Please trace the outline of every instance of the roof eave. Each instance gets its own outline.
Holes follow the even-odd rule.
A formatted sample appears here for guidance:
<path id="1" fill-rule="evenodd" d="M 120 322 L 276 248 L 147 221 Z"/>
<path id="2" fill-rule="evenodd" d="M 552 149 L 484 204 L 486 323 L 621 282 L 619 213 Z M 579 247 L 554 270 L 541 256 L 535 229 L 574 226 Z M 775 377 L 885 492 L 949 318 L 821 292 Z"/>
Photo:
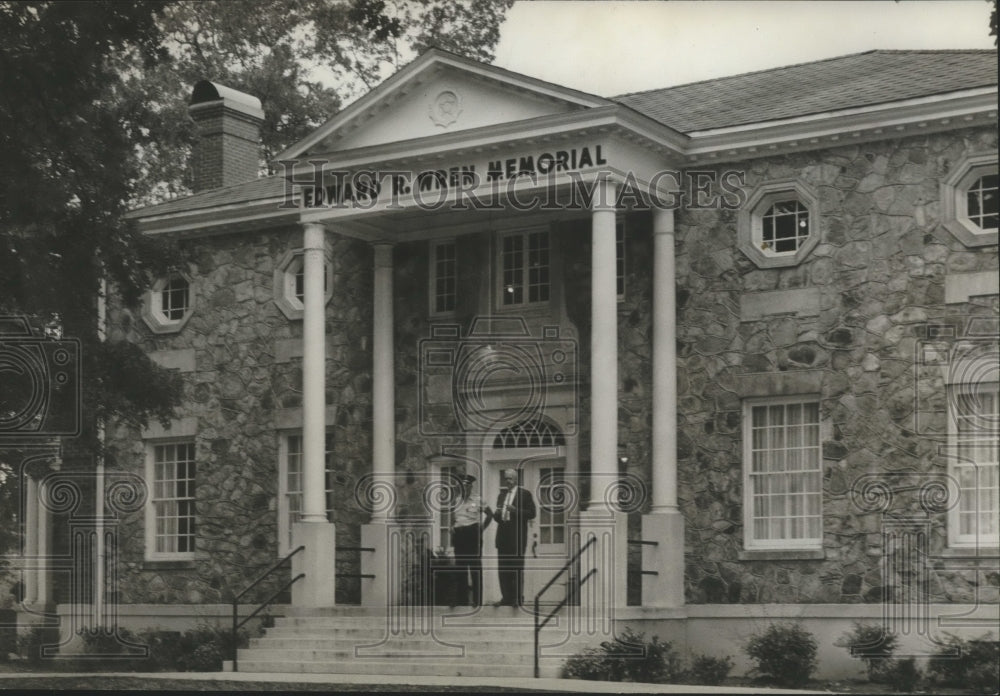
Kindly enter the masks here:
<path id="1" fill-rule="evenodd" d="M 689 132 L 690 144 L 686 152 L 688 164 L 754 156 L 769 152 L 825 147 L 831 144 L 907 135 L 915 131 L 927 132 L 952 128 L 958 123 L 973 125 L 993 119 L 994 124 L 997 113 L 997 86 L 991 86 L 857 108 L 839 110 L 793 118 L 706 130 Z"/>

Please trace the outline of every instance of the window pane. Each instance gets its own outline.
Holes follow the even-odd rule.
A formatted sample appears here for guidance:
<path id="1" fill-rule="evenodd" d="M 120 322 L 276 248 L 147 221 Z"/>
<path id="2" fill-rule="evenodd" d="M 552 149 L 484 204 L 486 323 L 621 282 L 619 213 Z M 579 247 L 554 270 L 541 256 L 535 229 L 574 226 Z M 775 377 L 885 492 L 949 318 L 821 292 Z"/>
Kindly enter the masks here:
<path id="1" fill-rule="evenodd" d="M 748 436 L 751 440 L 750 485 L 752 500 L 752 520 L 749 542 L 762 541 L 778 545 L 784 542 L 818 542 L 821 507 L 821 456 L 819 442 L 818 403 L 791 402 L 752 407 Z"/>

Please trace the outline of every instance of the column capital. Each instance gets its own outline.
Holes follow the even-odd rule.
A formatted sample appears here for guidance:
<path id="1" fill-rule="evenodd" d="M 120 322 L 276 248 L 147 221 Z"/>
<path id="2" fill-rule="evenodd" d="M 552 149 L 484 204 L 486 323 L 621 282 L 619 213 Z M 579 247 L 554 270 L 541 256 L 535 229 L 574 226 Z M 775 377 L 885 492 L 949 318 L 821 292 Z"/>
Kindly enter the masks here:
<path id="1" fill-rule="evenodd" d="M 391 268 L 393 264 L 393 252 L 394 244 L 386 242 L 373 243 L 375 267 Z"/>
<path id="2" fill-rule="evenodd" d="M 303 250 L 316 249 L 324 249 L 326 228 L 322 223 L 312 222 L 302 223 L 303 231 Z"/>
<path id="3" fill-rule="evenodd" d="M 616 212 L 617 208 L 616 204 L 617 192 L 619 184 L 615 181 L 609 178 L 606 173 L 601 173 L 594 183 L 593 194 L 591 200 L 591 210 L 594 212 Z"/>
<path id="4" fill-rule="evenodd" d="M 663 208 L 654 206 L 652 210 L 653 224 L 653 235 L 674 235 L 675 229 L 675 217 L 673 208 Z"/>

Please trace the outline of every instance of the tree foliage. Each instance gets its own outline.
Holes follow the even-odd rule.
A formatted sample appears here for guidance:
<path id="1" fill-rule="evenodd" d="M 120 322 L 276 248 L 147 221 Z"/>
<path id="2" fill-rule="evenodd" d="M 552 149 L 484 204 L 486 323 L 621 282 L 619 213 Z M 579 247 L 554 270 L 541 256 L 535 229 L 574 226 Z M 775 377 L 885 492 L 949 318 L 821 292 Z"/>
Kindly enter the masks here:
<path id="1" fill-rule="evenodd" d="M 99 343 L 96 308 L 102 278 L 106 278 L 128 302 L 135 302 L 149 278 L 175 258 L 164 245 L 141 238 L 123 217 L 137 193 L 139 165 L 136 148 L 148 121 L 145 109 L 123 97 L 126 87 L 114 64 L 116 56 L 128 52 L 137 62 L 137 68 L 156 64 L 165 57 L 159 21 L 163 3 L 105 1 L 88 3 L 34 2 L 0 4 L 0 188 L 0 314 L 29 316 L 36 326 L 59 325 L 64 335 L 82 340 L 83 412 L 95 416 L 119 414 L 142 420 L 153 415 L 165 417 L 179 391 L 171 375 L 143 360 L 140 380 L 115 387 L 105 376 L 114 370 L 114 357 L 128 348 Z"/>
<path id="2" fill-rule="evenodd" d="M 490 59 L 509 0 L 259 0 L 176 2 L 165 0 L 119 0 L 0 2 L 0 315 L 27 316 L 41 337 L 46 326 L 81 341 L 85 437 L 72 443 L 77 452 L 96 453 L 96 420 L 109 416 L 137 424 L 170 418 L 182 395 L 179 377 L 153 364 L 138 345 L 99 337 L 98 302 L 103 279 L 120 299 L 133 307 L 153 279 L 186 264 L 181 245 L 142 236 L 124 217 L 129 208 L 190 192 L 188 161 L 195 133 L 186 108 L 193 83 L 207 78 L 260 97 L 266 118 L 262 131 L 263 157 L 271 157 L 332 116 L 342 104 L 372 87 L 415 54 L 431 44 L 485 61 Z M 9 467 L 0 473 L 0 503 L 12 510 L 16 472 Z M 11 520 L 0 520 L 0 552 L 11 542 Z"/>
<path id="3" fill-rule="evenodd" d="M 193 125 L 186 115 L 186 100 L 194 83 L 205 78 L 259 97 L 266 117 L 262 130 L 263 159 L 268 160 L 332 116 L 344 103 L 368 91 L 418 53 L 431 45 L 484 61 L 491 60 L 502 20 L 513 0 L 321 0 L 213 0 L 202 2 L 181 2 L 166 6 L 160 23 L 171 59 L 130 73 L 126 82 L 130 100 L 152 106 L 156 120 L 143 147 L 145 202 L 188 192 L 192 181 L 186 160 L 195 138 Z M 121 57 L 123 68 L 134 63 L 132 54 Z"/>

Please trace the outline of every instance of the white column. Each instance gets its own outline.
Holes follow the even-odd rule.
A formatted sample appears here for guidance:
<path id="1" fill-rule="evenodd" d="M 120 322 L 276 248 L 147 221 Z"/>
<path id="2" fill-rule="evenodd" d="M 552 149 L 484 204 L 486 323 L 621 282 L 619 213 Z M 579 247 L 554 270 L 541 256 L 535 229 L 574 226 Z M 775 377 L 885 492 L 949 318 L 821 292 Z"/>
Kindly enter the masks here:
<path id="1" fill-rule="evenodd" d="M 642 569 L 648 571 L 656 571 L 657 575 L 644 575 L 642 579 L 642 605 L 650 607 L 676 608 L 684 606 L 684 521 L 677 504 L 677 471 L 676 448 L 677 405 L 675 273 L 674 244 L 674 210 L 653 208 L 654 257 L 653 288 L 653 398 L 652 503 L 650 512 L 642 517 L 642 540 L 658 542 L 656 546 L 642 546 Z"/>
<path id="2" fill-rule="evenodd" d="M 395 465 L 395 418 L 394 385 L 393 292 L 393 249 L 391 244 L 375 244 L 374 249 L 374 276 L 373 395 L 373 475 L 391 483 Z"/>
<path id="3" fill-rule="evenodd" d="M 677 420 L 676 399 L 676 333 L 674 235 L 674 210 L 653 208 L 654 257 L 653 290 L 653 370 L 652 513 L 677 510 L 676 429 Z"/>
<path id="4" fill-rule="evenodd" d="M 38 547 L 39 517 L 39 509 L 38 484 L 32 476 L 25 474 L 25 482 L 26 488 L 25 497 L 26 509 L 25 532 L 26 536 L 24 545 L 25 567 L 22 573 L 22 578 L 24 594 L 24 603 L 28 605 L 35 604 L 38 600 L 38 572 L 37 567 L 39 551 Z"/>
<path id="5" fill-rule="evenodd" d="M 616 213 L 615 209 L 616 185 L 602 178 L 595 186 L 592 209 L 592 270 L 591 293 L 592 310 L 591 343 L 591 478 L 590 507 L 604 506 L 604 489 L 618 476 L 618 366 L 616 248 Z"/>
<path id="6" fill-rule="evenodd" d="M 304 279 L 303 358 L 303 502 L 301 521 L 306 522 L 326 522 L 325 467 L 325 322 L 324 296 L 325 230 L 321 224 L 305 224 L 303 250 Z"/>
<path id="7" fill-rule="evenodd" d="M 49 560 L 51 544 L 50 539 L 50 512 L 47 506 L 40 502 L 45 499 L 46 492 L 40 482 L 37 488 L 39 502 L 37 507 L 37 553 L 40 560 L 39 567 L 36 574 L 36 601 L 41 604 L 47 604 L 51 602 L 50 583 L 50 576 L 52 569 Z"/>
<path id="8" fill-rule="evenodd" d="M 304 578 L 292 585 L 292 604 L 298 607 L 327 607 L 335 605 L 335 553 L 336 547 L 335 526 L 327 521 L 325 473 L 325 376 L 326 372 L 324 286 L 325 262 L 325 229 L 321 224 L 309 223 L 304 226 L 303 257 L 304 280 L 303 353 L 303 465 L 302 475 L 303 497 L 301 521 L 292 525 L 293 546 L 304 546 L 305 550 L 292 557 L 292 577 L 303 574 Z"/>

